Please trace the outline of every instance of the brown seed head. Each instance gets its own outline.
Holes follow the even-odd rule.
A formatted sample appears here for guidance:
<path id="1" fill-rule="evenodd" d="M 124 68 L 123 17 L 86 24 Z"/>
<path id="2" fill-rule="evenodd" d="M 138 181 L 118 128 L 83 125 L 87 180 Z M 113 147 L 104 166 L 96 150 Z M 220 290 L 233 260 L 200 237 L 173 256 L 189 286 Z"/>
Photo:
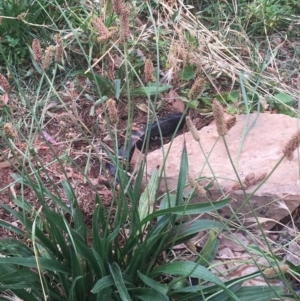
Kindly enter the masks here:
<path id="1" fill-rule="evenodd" d="M 239 183 L 235 183 L 231 188 L 229 191 L 231 192 L 242 189 Z"/>
<path id="2" fill-rule="evenodd" d="M 195 100 L 199 98 L 202 94 L 206 85 L 206 79 L 201 77 L 197 79 L 192 86 L 189 92 L 188 97 L 191 100 Z"/>
<path id="3" fill-rule="evenodd" d="M 49 68 L 52 62 L 52 60 L 55 50 L 55 46 L 51 45 L 47 47 L 45 51 L 45 55 L 43 60 L 42 63 L 42 69 L 45 71 L 47 71 Z"/>
<path id="4" fill-rule="evenodd" d="M 0 87 L 2 87 L 5 91 L 7 94 L 10 90 L 10 85 L 8 81 L 5 76 L 0 73 Z"/>
<path id="5" fill-rule="evenodd" d="M 278 270 L 278 267 L 274 267 L 268 268 L 263 271 L 263 275 L 267 278 L 273 278 L 278 277 L 280 274 L 285 273 L 286 273 L 290 270 L 289 265 L 285 264 L 284 264 L 280 266 Z"/>
<path id="6" fill-rule="evenodd" d="M 247 187 L 252 186 L 255 182 L 255 174 L 253 173 L 251 173 L 247 175 L 244 180 L 243 184 Z"/>
<path id="7" fill-rule="evenodd" d="M 283 149 L 283 152 L 286 157 L 288 160 L 292 160 L 293 158 L 293 152 L 299 147 L 300 143 L 300 130 L 298 130 L 290 139 L 285 145 Z"/>
<path id="8" fill-rule="evenodd" d="M 0 110 L 5 106 L 8 104 L 8 100 L 9 100 L 8 94 L 3 94 L 5 95 L 0 95 Z"/>
<path id="9" fill-rule="evenodd" d="M 124 41 L 128 41 L 130 37 L 129 22 L 129 9 L 125 4 L 124 6 L 123 4 L 121 13 L 122 27 Z"/>
<path id="10" fill-rule="evenodd" d="M 200 141 L 200 136 L 197 130 L 190 117 L 188 115 L 186 118 L 186 122 L 187 126 L 190 131 L 192 135 L 194 140 L 196 141 Z"/>
<path id="11" fill-rule="evenodd" d="M 202 186 L 196 182 L 194 178 L 192 177 L 190 173 L 188 173 L 188 181 L 191 187 L 194 188 L 197 194 L 200 198 L 206 196 L 206 191 L 203 186 Z"/>
<path id="12" fill-rule="evenodd" d="M 216 100 L 214 100 L 212 104 L 213 114 L 215 119 L 217 131 L 220 136 L 223 136 L 227 134 L 227 129 L 225 120 L 224 115 L 223 109 L 220 103 Z"/>
<path id="13" fill-rule="evenodd" d="M 62 63 L 63 59 L 64 51 L 64 47 L 62 37 L 59 35 L 56 36 L 56 41 L 55 62 L 60 63 Z"/>
<path id="14" fill-rule="evenodd" d="M 260 174 L 257 178 L 256 176 L 256 183 L 261 181 L 265 179 L 267 175 L 266 171 L 265 173 Z"/>
<path id="15" fill-rule="evenodd" d="M 118 115 L 117 107 L 116 106 L 116 102 L 115 100 L 111 98 L 106 103 L 106 105 L 108 112 L 109 119 L 111 124 L 113 125 L 117 124 L 119 120 Z"/>
<path id="16" fill-rule="evenodd" d="M 109 54 L 107 57 L 108 73 L 108 75 L 112 82 L 113 80 L 114 82 L 115 76 L 114 72 L 115 70 L 115 65 L 114 61 Z"/>
<path id="17" fill-rule="evenodd" d="M 154 68 L 152 60 L 148 59 L 145 60 L 144 71 L 144 82 L 146 83 L 150 81 L 154 82 L 155 80 L 156 82 L 156 79 L 153 74 L 154 70 Z"/>
<path id="18" fill-rule="evenodd" d="M 122 13 L 122 0 L 112 0 L 113 10 L 117 15 L 121 15 Z"/>
<path id="19" fill-rule="evenodd" d="M 227 119 L 226 119 L 225 123 L 226 121 L 226 127 L 228 132 L 236 123 L 236 121 L 237 121 L 235 116 L 232 116 L 230 117 Z"/>
<path id="20" fill-rule="evenodd" d="M 100 18 L 95 16 L 92 20 L 92 23 L 95 29 L 98 33 L 100 37 L 100 38 L 105 39 L 109 38 L 110 34 L 109 30 L 107 28 Z"/>
<path id="21" fill-rule="evenodd" d="M 3 132 L 6 137 L 9 138 L 14 139 L 14 138 L 18 137 L 18 134 L 15 128 L 12 124 L 13 123 L 6 123 L 3 128 Z"/>
<path id="22" fill-rule="evenodd" d="M 253 173 L 249 173 L 245 178 L 243 184 L 245 189 L 258 183 L 265 179 L 267 175 L 267 173 L 263 173 L 258 176 L 257 176 Z"/>
<path id="23" fill-rule="evenodd" d="M 6 105 L 3 95 L 0 95 L 0 110 Z"/>
<path id="24" fill-rule="evenodd" d="M 40 41 L 38 39 L 34 39 L 32 43 L 32 47 L 34 58 L 35 61 L 37 62 L 41 62 L 42 60 L 42 54 L 43 56 L 41 45 L 40 46 Z"/>

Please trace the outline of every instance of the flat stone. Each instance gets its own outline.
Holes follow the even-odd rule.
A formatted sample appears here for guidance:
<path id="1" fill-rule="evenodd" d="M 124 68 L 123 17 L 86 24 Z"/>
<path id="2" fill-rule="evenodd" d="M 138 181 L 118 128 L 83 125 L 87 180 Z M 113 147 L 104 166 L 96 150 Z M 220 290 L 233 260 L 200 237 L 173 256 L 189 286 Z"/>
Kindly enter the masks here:
<path id="1" fill-rule="evenodd" d="M 249 117 L 248 123 L 245 115 L 237 115 L 237 123 L 225 136 L 230 154 L 239 176 L 243 182 L 247 175 L 254 173 L 256 177 L 264 173 L 270 173 L 277 167 L 267 181 L 256 191 L 251 199 L 251 204 L 261 222 L 265 217 L 264 228 L 270 228 L 275 225 L 275 221 L 279 221 L 293 211 L 300 205 L 300 183 L 299 178 L 300 170 L 296 150 L 292 162 L 285 159 L 276 167 L 283 154 L 282 150 L 284 145 L 297 130 L 297 119 L 281 114 L 252 113 Z M 185 139 L 189 165 L 189 173 L 195 178 L 200 177 L 215 178 L 214 184 L 210 191 L 214 201 L 222 197 L 221 186 L 223 193 L 232 198 L 231 207 L 236 211 L 244 201 L 245 197 L 241 189 L 232 191 L 233 186 L 238 186 L 237 178 L 227 153 L 222 137 L 218 137 L 214 122 L 199 131 L 200 137 L 200 142 L 206 156 L 209 156 L 209 162 L 211 170 L 205 162 L 205 158 L 198 143 L 193 138 L 190 131 L 177 137 L 171 142 L 160 149 L 147 155 L 147 172 L 145 176 L 149 181 L 152 171 L 158 166 L 163 166 L 163 155 L 169 151 L 165 165 L 165 179 L 161 180 L 160 193 L 165 193 L 166 187 L 170 190 L 176 188 L 180 166 L 181 155 Z M 249 205 L 245 204 L 240 212 L 250 221 L 253 216 Z M 228 207 L 219 211 L 224 217 L 228 217 L 232 214 Z M 241 143 L 246 124 L 249 131 L 242 144 Z M 247 188 L 247 194 L 253 192 L 259 184 Z M 278 201 L 283 201 L 289 210 L 279 207 Z M 203 199 L 199 198 L 195 201 L 203 202 Z M 206 185 L 203 181 L 199 184 Z"/>

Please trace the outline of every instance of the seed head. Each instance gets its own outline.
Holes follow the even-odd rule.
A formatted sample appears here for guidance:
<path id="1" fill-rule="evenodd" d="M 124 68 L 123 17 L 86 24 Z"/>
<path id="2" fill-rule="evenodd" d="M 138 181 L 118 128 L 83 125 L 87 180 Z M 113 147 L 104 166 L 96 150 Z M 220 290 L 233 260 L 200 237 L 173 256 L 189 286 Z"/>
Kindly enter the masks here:
<path id="1" fill-rule="evenodd" d="M 95 16 L 92 20 L 92 23 L 95 29 L 98 33 L 101 39 L 108 39 L 110 37 L 110 33 L 106 26 L 105 25 L 99 17 Z"/>
<path id="2" fill-rule="evenodd" d="M 148 59 L 145 60 L 144 71 L 144 80 L 147 84 L 147 82 L 152 81 L 152 82 L 156 81 L 156 79 L 153 74 L 154 70 L 154 68 L 152 60 Z"/>
<path id="3" fill-rule="evenodd" d="M 5 95 L 0 95 L 0 110 L 8 104 L 8 102 L 9 98 L 7 94 L 3 94 Z"/>
<path id="4" fill-rule="evenodd" d="M 119 120 L 118 115 L 117 107 L 116 106 L 116 102 L 115 100 L 111 98 L 106 103 L 106 105 L 108 112 L 109 119 L 111 124 L 113 125 L 117 124 Z"/>
<path id="5" fill-rule="evenodd" d="M 190 117 L 188 115 L 186 118 L 186 122 L 187 126 L 190 131 L 192 135 L 194 140 L 196 141 L 200 141 L 200 136 L 197 130 Z"/>
<path id="6" fill-rule="evenodd" d="M 257 183 L 265 179 L 267 175 L 267 173 L 263 173 L 261 174 L 257 177 L 256 178 L 256 183 Z"/>
<path id="7" fill-rule="evenodd" d="M 37 62 L 41 62 L 42 60 L 42 49 L 40 43 L 41 42 L 37 39 L 34 39 L 32 43 L 32 47 L 34 58 L 35 61 Z"/>
<path id="8" fill-rule="evenodd" d="M 206 79 L 201 77 L 197 79 L 192 86 L 189 92 L 188 97 L 191 100 L 195 100 L 199 98 L 202 94 L 206 85 Z"/>
<path id="9" fill-rule="evenodd" d="M 114 66 L 115 67 L 114 61 L 111 57 L 110 55 L 107 56 L 108 60 L 107 62 L 108 70 L 108 75 L 112 82 L 113 80 L 114 82 L 115 76 L 114 72 L 115 70 Z"/>
<path id="10" fill-rule="evenodd" d="M 289 265 L 285 264 L 279 266 L 279 270 L 278 267 L 274 267 L 268 268 L 263 271 L 263 275 L 267 278 L 273 278 L 277 277 L 282 273 L 286 273 L 290 270 Z"/>
<path id="11" fill-rule="evenodd" d="M 9 138 L 14 139 L 14 138 L 18 137 L 18 134 L 15 128 L 12 124 L 13 123 L 6 123 L 3 128 L 3 132 L 6 137 Z"/>
<path id="12" fill-rule="evenodd" d="M 206 196 L 206 191 L 203 186 L 202 186 L 196 182 L 194 178 L 192 177 L 190 173 L 188 173 L 188 181 L 191 187 L 194 188 L 197 194 L 200 198 Z"/>
<path id="13" fill-rule="evenodd" d="M 8 81 L 5 76 L 0 73 L 0 87 L 2 87 L 5 91 L 7 94 L 10 90 L 10 85 Z"/>
<path id="14" fill-rule="evenodd" d="M 214 100 L 212 104 L 213 113 L 215 120 L 218 134 L 221 136 L 223 136 L 227 134 L 227 130 L 226 123 L 224 118 L 224 114 L 223 109 L 219 102 L 216 100 Z"/>
<path id="15" fill-rule="evenodd" d="M 45 71 L 47 71 L 49 68 L 52 62 L 52 60 L 55 50 L 55 46 L 51 45 L 47 47 L 45 51 L 45 55 L 43 60 L 42 63 L 42 69 Z"/>
<path id="16" fill-rule="evenodd" d="M 123 5 L 122 4 L 122 0 L 112 0 L 113 10 L 117 15 L 121 15 L 122 13 L 122 9 Z"/>
<path id="17" fill-rule="evenodd" d="M 59 35 L 57 35 L 56 37 L 56 41 L 55 58 L 55 62 L 60 63 L 62 63 L 63 59 L 64 51 L 64 47 L 62 37 Z"/>
<path id="18" fill-rule="evenodd" d="M 251 173 L 247 175 L 244 180 L 243 184 L 247 187 L 252 186 L 255 182 L 255 174 L 253 173 Z"/>
<path id="19" fill-rule="evenodd" d="M 0 95 L 0 110 L 6 105 L 3 95 Z"/>
<path id="20" fill-rule="evenodd" d="M 122 27 L 124 41 L 128 41 L 130 37 L 129 22 L 129 10 L 127 6 L 123 4 L 121 13 Z"/>
<path id="21" fill-rule="evenodd" d="M 263 173 L 258 176 L 255 175 L 255 173 L 251 173 L 247 175 L 244 180 L 243 183 L 244 188 L 246 189 L 251 186 L 255 185 L 265 179 L 267 175 L 267 173 Z M 240 185 L 239 188 L 240 189 L 241 189 Z"/>
<path id="22" fill-rule="evenodd" d="M 236 121 L 237 121 L 235 116 L 232 116 L 230 117 L 227 119 L 226 119 L 225 123 L 226 121 L 226 127 L 228 132 L 236 123 Z"/>
<path id="23" fill-rule="evenodd" d="M 283 152 L 286 157 L 288 160 L 292 160 L 293 158 L 293 152 L 299 147 L 300 143 L 300 130 L 298 130 L 290 139 L 285 145 L 283 149 Z"/>

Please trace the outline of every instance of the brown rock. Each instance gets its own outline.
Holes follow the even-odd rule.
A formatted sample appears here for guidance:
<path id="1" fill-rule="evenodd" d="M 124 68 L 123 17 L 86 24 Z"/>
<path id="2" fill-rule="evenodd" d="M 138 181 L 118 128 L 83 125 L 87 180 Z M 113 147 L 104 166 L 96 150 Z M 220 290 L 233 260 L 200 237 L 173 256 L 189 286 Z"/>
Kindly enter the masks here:
<path id="1" fill-rule="evenodd" d="M 253 183 L 253 179 L 258 178 L 264 173 L 270 174 L 283 155 L 282 150 L 284 145 L 297 130 L 297 119 L 282 114 L 259 114 L 255 113 L 250 115 L 247 127 L 246 122 L 247 117 L 243 115 L 237 116 L 237 123 L 225 136 L 232 159 L 235 163 L 238 174 L 242 181 L 246 179 L 249 183 Z M 170 147 L 170 151 L 165 166 L 167 184 L 169 190 L 176 188 L 183 144 L 185 136 L 189 165 L 189 172 L 194 178 L 201 177 L 215 178 L 214 186 L 210 190 L 214 201 L 222 196 L 220 186 L 224 193 L 232 197 L 231 207 L 236 211 L 245 199 L 242 189 L 232 191 L 233 186 L 236 189 L 240 186 L 226 151 L 222 138 L 218 136 L 214 122 L 200 131 L 200 142 L 207 157 L 211 151 L 209 162 L 213 173 L 205 162 L 205 158 L 198 143 L 194 141 L 190 132 L 177 137 L 171 143 L 164 145 L 164 155 Z M 264 225 L 267 229 L 275 225 L 274 221 L 279 221 L 284 217 L 289 214 L 287 210 L 279 206 L 277 201 L 284 201 L 291 213 L 300 205 L 300 195 L 299 166 L 296 151 L 293 161 L 284 159 L 266 182 L 256 191 L 251 199 L 251 203 L 258 217 L 269 219 Z M 147 179 L 158 164 L 162 167 L 162 149 L 150 153 L 147 157 Z M 249 205 L 245 204 L 241 211 L 250 222 L 253 217 Z M 239 159 L 238 155 L 245 126 L 249 131 L 242 144 Z M 231 215 L 229 208 L 225 208 L 218 212 L 227 217 Z M 254 191 L 259 184 L 255 184 L 248 187 L 246 191 L 248 195 Z M 165 180 L 161 180 L 160 193 L 165 192 Z M 257 117 L 255 124 L 251 126 Z"/>

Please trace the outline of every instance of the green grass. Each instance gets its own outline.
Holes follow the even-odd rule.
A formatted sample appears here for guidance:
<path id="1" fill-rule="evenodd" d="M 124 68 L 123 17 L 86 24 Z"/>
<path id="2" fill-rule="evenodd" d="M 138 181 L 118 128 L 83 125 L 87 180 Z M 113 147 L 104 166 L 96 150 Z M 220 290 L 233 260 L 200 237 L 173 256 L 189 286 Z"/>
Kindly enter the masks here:
<path id="1" fill-rule="evenodd" d="M 143 121 L 153 122 L 162 114 L 168 113 L 168 105 L 164 99 L 164 94 L 174 89 L 181 97 L 187 111 L 211 115 L 211 101 L 215 98 L 232 114 L 269 110 L 268 106 L 282 113 L 297 117 L 299 92 L 296 80 L 298 66 L 297 37 L 299 35 L 292 12 L 300 10 L 296 2 L 256 0 L 250 3 L 243 1 L 229 3 L 204 1 L 173 2 L 143 1 L 128 3 L 129 9 L 130 38 L 124 42 L 124 20 L 113 12 L 111 1 L 87 2 L 84 6 L 77 1 L 52 1 L 9 0 L 0 4 L 0 55 L 0 72 L 8 78 L 10 83 L 9 99 L 0 112 L 0 128 L 10 121 L 18 131 L 18 138 L 12 139 L 1 133 L 0 153 L 3 161 L 12 163 L 11 178 L 0 191 L 10 196 L 0 206 L 10 219 L 0 221 L 1 230 L 8 236 L 0 239 L 0 300 L 8 300 L 168 300 L 264 300 L 298 298 L 290 280 L 299 278 L 299 268 L 290 263 L 288 271 L 281 271 L 282 258 L 276 253 L 278 246 L 270 243 L 261 227 L 258 234 L 252 233 L 244 225 L 237 211 L 227 220 L 218 213 L 218 209 L 230 206 L 231 199 L 224 195 L 223 199 L 193 204 L 196 193 L 187 183 L 189 164 L 186 150 L 183 146 L 177 189 L 158 197 L 157 193 L 163 171 L 154 171 L 148 184 L 143 183 L 143 173 L 147 167 L 143 159 L 136 175 L 128 176 L 129 162 L 122 166 L 117 155 L 121 143 L 127 145 L 138 116 L 143 116 Z M 232 240 L 237 230 L 251 238 L 253 244 L 245 247 L 237 238 L 236 243 L 243 247 L 248 259 L 228 260 L 228 264 L 235 262 L 238 267 L 249 264 L 257 267 L 257 271 L 231 279 L 229 273 L 236 270 L 233 266 L 222 272 L 222 265 L 216 261 L 222 235 Z M 32 39 L 38 38 L 44 51 L 50 45 L 54 45 L 57 33 L 62 37 L 64 44 L 64 62 L 52 62 L 48 71 L 43 69 L 41 64 L 33 60 Z M 264 268 L 274 267 L 274 277 L 281 280 L 287 290 L 265 277 L 265 286 L 243 287 L 243 283 L 263 275 Z M 192 82 L 201 77 L 207 82 L 198 99 L 189 99 Z M 144 59 L 151 59 L 154 65 L 155 82 L 143 82 Z M 100 17 L 111 36 L 105 40 L 97 31 L 92 21 L 95 16 Z M 205 231 L 208 240 L 192 252 L 188 247 L 198 234 Z M 115 177 L 109 174 L 106 162 L 111 162 L 118 168 Z M 117 110 L 120 122 L 114 125 L 111 116 L 113 109 Z M 116 100 L 118 107 L 112 109 L 107 105 L 112 98 Z M 259 237 L 268 247 L 262 251 L 257 243 Z M 218 221 L 201 217 L 204 213 L 216 217 Z M 247 195 L 245 203 L 250 203 L 252 195 Z M 147 113 L 141 113 L 141 101 Z M 206 163 L 210 167 L 208 154 Z M 58 143 L 53 142 L 48 134 Z M 203 150 L 200 142 L 199 151 Z"/>

